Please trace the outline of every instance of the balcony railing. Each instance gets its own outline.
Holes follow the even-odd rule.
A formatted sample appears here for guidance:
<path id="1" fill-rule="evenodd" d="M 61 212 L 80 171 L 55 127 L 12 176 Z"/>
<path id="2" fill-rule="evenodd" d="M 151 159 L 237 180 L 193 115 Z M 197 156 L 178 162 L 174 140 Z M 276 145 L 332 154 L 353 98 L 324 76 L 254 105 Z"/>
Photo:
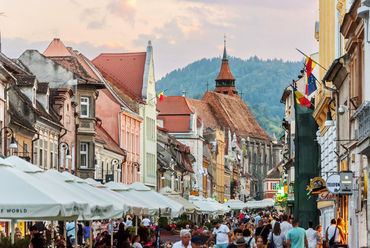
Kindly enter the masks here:
<path id="1" fill-rule="evenodd" d="M 370 134 L 370 101 L 364 101 L 361 106 L 358 108 L 353 116 L 355 118 L 358 120 L 359 128 L 359 142 L 361 142 L 367 138 Z"/>

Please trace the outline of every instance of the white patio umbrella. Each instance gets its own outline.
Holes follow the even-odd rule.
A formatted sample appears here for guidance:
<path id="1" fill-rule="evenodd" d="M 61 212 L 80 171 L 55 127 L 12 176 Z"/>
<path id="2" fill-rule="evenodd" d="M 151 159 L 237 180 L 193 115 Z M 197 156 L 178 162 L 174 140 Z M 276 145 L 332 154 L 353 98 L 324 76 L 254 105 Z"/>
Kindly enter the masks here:
<path id="1" fill-rule="evenodd" d="M 271 207 L 275 205 L 275 201 L 271 199 L 262 199 L 264 200 L 254 201 L 249 201 L 246 203 L 246 207 L 249 208 L 262 208 Z"/>
<path id="2" fill-rule="evenodd" d="M 189 199 L 189 201 L 201 209 L 201 211 L 203 214 L 222 215 L 224 211 L 223 210 L 223 209 L 214 205 L 207 201 L 204 197 L 194 196 L 190 196 Z"/>
<path id="3" fill-rule="evenodd" d="M 163 187 L 165 188 L 160 189 L 160 194 L 164 195 L 164 196 L 169 198 L 183 205 L 185 209 L 184 214 L 200 214 L 202 213 L 201 209 L 189 201 L 185 199 L 178 193 L 172 190 L 172 189 L 168 187 Z"/>
<path id="4" fill-rule="evenodd" d="M 207 198 L 206 200 L 212 204 L 213 204 L 218 207 L 220 208 L 225 212 L 230 212 L 231 210 L 230 208 L 222 204 L 211 198 Z"/>
<path id="5" fill-rule="evenodd" d="M 11 219 L 34 220 L 76 219 L 78 215 L 82 212 L 81 209 L 75 207 L 76 205 L 74 201 L 68 200 L 68 196 L 62 192 L 59 194 L 50 192 L 50 184 L 39 180 L 19 170 L 7 165 L 0 161 L 0 183 L 7 187 L 2 190 L 0 201 L 0 219 Z"/>
<path id="6" fill-rule="evenodd" d="M 122 183 L 108 182 L 110 183 L 105 184 L 108 188 L 137 202 L 149 208 L 149 215 L 158 215 L 160 208 L 162 216 L 171 216 L 176 217 L 179 215 L 176 213 L 172 213 L 172 210 L 168 202 L 173 200 L 166 201 L 160 198 L 157 198 L 155 194 L 149 193 L 152 192 L 156 193 L 149 188 L 144 185 L 141 186 L 137 185 L 133 187 L 128 186 Z M 182 211 L 180 208 L 177 212 Z M 179 205 L 175 202 L 176 206 Z M 142 190 L 137 190 L 140 188 Z"/>
<path id="7" fill-rule="evenodd" d="M 129 207 L 128 214 L 141 215 L 145 215 L 149 214 L 149 209 L 145 206 L 125 196 L 113 191 L 109 189 L 104 185 L 99 182 L 98 182 L 93 179 L 89 178 L 84 180 L 90 185 L 97 188 L 102 191 L 103 191 L 103 194 L 106 194 L 120 202 L 120 203 L 128 206 Z"/>
<path id="8" fill-rule="evenodd" d="M 64 202 L 65 200 L 74 202 L 74 208 L 78 210 L 78 219 L 98 219 L 108 217 L 107 214 L 112 214 L 112 205 L 103 201 L 98 201 L 95 194 L 90 194 L 85 191 L 80 189 L 79 185 L 73 180 L 52 169 L 47 171 L 43 171 L 38 167 L 18 157 L 13 156 L 5 159 L 4 161 L 12 164 L 16 168 L 24 172 L 40 181 L 48 184 L 47 188 L 50 192 L 50 194 L 57 196 L 60 202 Z M 83 182 L 82 178 L 78 180 Z"/>
<path id="9" fill-rule="evenodd" d="M 223 205 L 228 207 L 233 210 L 241 210 L 245 208 L 246 208 L 246 203 L 243 202 L 239 200 L 231 200 L 233 199 L 226 201 L 228 202 L 223 203 Z"/>

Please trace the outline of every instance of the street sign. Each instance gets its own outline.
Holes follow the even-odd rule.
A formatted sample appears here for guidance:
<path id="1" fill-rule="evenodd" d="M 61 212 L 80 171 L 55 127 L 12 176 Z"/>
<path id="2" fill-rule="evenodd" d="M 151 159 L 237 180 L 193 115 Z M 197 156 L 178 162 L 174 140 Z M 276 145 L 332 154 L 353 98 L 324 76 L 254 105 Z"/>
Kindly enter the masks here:
<path id="1" fill-rule="evenodd" d="M 340 175 L 338 174 L 331 174 L 326 180 L 326 187 L 330 193 L 339 194 L 340 192 Z"/>
<path id="2" fill-rule="evenodd" d="M 324 193 L 319 194 L 317 201 L 332 201 L 336 200 L 336 198 L 335 194 L 328 192 Z"/>
<path id="3" fill-rule="evenodd" d="M 340 174 L 340 194 L 345 195 L 352 195 L 353 181 L 353 172 L 351 171 L 342 171 Z"/>

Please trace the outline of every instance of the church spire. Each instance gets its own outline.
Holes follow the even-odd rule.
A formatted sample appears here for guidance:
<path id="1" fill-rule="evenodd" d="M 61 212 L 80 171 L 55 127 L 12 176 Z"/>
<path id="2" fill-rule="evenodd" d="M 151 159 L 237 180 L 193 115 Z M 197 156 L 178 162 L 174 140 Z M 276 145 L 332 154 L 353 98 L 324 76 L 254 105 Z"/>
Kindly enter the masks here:
<path id="1" fill-rule="evenodd" d="M 226 36 L 224 36 L 224 48 L 221 67 L 220 72 L 218 76 L 215 81 L 216 81 L 216 87 L 214 91 L 218 93 L 220 93 L 235 96 L 233 95 L 237 95 L 237 92 L 235 88 L 235 79 L 232 74 L 230 70 L 228 60 L 226 46 Z"/>
<path id="2" fill-rule="evenodd" d="M 226 49 L 226 34 L 224 37 L 224 49 L 222 61 L 228 61 Z"/>

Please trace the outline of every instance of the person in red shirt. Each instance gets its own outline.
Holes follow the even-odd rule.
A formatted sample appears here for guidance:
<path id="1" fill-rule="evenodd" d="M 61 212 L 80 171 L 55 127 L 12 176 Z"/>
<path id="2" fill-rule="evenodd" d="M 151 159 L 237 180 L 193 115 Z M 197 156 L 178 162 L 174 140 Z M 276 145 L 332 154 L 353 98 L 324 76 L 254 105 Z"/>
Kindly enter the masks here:
<path id="1" fill-rule="evenodd" d="M 241 212 L 239 215 L 239 220 L 241 221 L 242 218 L 244 218 L 244 214 Z"/>

